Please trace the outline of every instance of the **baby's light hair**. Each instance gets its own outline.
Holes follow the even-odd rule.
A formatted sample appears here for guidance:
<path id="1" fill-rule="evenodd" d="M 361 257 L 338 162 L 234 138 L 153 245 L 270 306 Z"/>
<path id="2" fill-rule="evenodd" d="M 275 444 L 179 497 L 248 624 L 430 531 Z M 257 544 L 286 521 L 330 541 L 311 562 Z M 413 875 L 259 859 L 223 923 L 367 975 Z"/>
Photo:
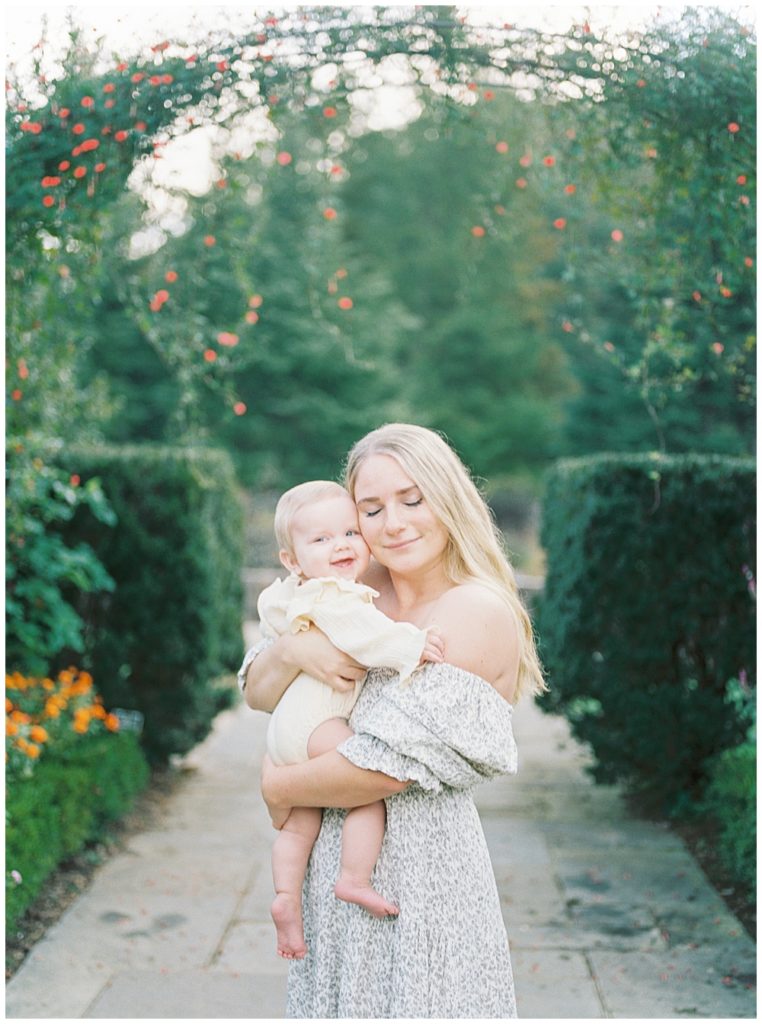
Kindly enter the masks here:
<path id="1" fill-rule="evenodd" d="M 279 548 L 288 551 L 292 556 L 294 552 L 291 534 L 293 520 L 298 511 L 306 505 L 324 498 L 343 496 L 349 497 L 348 491 L 341 485 L 333 481 L 317 480 L 302 483 L 291 488 L 282 494 L 276 505 L 274 520 L 274 531 Z"/>

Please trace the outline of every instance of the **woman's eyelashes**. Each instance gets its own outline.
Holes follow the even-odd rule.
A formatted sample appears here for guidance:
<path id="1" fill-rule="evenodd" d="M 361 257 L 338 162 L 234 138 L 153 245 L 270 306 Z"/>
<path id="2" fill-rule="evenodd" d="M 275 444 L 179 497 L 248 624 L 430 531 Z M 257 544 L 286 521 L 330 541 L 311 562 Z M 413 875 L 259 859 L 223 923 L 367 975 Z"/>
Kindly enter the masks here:
<path id="1" fill-rule="evenodd" d="M 410 508 L 414 508 L 420 506 L 424 499 L 420 497 L 414 500 L 403 502 L 402 504 Z M 382 511 L 381 507 L 374 509 L 370 509 L 364 510 L 362 514 L 368 519 L 377 515 Z"/>

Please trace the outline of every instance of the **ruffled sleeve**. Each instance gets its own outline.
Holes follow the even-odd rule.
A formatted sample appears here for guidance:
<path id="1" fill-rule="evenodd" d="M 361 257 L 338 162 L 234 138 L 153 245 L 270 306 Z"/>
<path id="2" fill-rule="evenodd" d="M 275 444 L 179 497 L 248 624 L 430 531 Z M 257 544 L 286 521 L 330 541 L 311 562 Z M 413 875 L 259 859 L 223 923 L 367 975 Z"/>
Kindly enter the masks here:
<path id="1" fill-rule="evenodd" d="M 405 685 L 392 677 L 380 687 L 374 699 L 358 703 L 351 723 L 357 734 L 340 744 L 338 751 L 358 766 L 379 771 L 401 780 L 412 780 L 427 790 L 436 791 L 445 786 L 464 790 L 499 774 L 514 774 L 517 770 L 517 750 L 512 729 L 512 706 L 502 698 L 492 686 L 478 676 L 449 664 L 428 664 L 415 673 L 411 684 Z"/>
<path id="2" fill-rule="evenodd" d="M 250 666 L 258 655 L 264 650 L 275 642 L 274 637 L 265 637 L 259 641 L 253 646 L 247 650 L 237 676 L 238 686 L 242 693 L 245 690 L 247 673 Z"/>

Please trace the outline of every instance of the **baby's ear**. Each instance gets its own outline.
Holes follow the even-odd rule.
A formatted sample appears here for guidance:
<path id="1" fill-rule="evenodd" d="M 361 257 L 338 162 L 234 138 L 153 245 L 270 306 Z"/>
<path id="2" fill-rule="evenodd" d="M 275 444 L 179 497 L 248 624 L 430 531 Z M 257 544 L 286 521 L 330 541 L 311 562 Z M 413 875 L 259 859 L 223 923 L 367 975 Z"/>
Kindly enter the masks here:
<path id="1" fill-rule="evenodd" d="M 279 552 L 279 558 L 282 565 L 291 573 L 302 574 L 299 566 L 292 554 L 286 549 L 281 549 Z"/>

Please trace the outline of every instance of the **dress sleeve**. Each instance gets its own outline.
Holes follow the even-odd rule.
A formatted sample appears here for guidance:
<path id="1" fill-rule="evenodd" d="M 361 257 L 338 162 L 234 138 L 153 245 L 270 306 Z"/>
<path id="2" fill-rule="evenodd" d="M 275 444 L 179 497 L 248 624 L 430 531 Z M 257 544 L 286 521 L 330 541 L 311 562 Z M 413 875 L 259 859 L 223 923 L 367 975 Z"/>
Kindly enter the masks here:
<path id="1" fill-rule="evenodd" d="M 275 637 L 265 637 L 259 641 L 253 646 L 247 650 L 237 676 L 238 686 L 242 693 L 245 690 L 247 673 L 250 666 L 260 653 L 275 642 Z"/>
<path id="2" fill-rule="evenodd" d="M 512 707 L 483 679 L 449 664 L 430 664 L 419 670 L 407 686 L 394 679 L 382 686 L 376 699 L 358 707 L 353 726 L 357 733 L 339 746 L 338 751 L 359 767 L 381 771 L 395 778 L 413 780 L 426 789 L 435 791 L 445 786 L 464 790 L 496 775 L 516 773 L 517 751 L 512 729 Z"/>

